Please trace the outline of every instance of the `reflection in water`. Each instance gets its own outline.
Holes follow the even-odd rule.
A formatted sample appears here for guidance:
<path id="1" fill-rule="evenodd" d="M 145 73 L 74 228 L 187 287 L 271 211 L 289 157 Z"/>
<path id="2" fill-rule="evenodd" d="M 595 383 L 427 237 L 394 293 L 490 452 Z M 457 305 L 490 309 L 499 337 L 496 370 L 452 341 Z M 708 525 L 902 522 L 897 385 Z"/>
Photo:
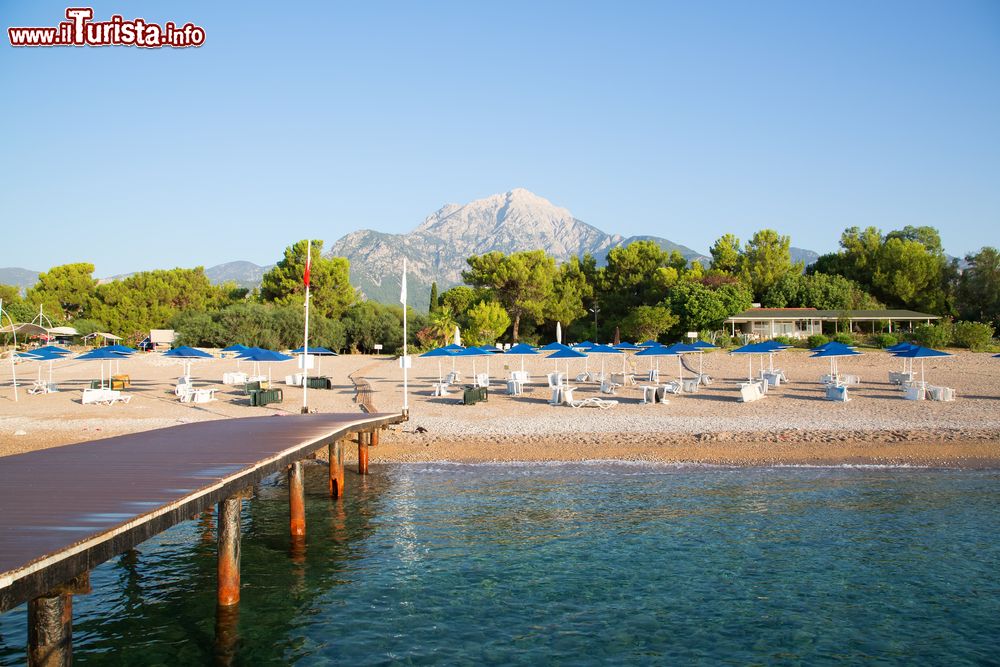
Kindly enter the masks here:
<path id="1" fill-rule="evenodd" d="M 243 506 L 242 599 L 238 611 L 215 614 L 215 546 L 204 540 L 206 525 L 196 520 L 165 533 L 92 572 L 94 594 L 76 600 L 78 664 L 206 664 L 239 665 L 406 662 L 511 664 L 585 663 L 844 663 L 932 664 L 985 663 L 1000 653 L 1000 634 L 996 630 L 1000 582 L 995 570 L 1000 557 L 1000 473 L 989 471 L 802 469 L 739 469 L 628 465 L 476 466 L 420 464 L 377 468 L 364 480 L 349 472 L 345 498 L 329 499 L 324 466 L 306 465 L 307 543 L 297 543 L 289 536 L 287 490 L 274 478 Z M 0 616 L 0 665 L 23 663 L 24 612 Z"/>

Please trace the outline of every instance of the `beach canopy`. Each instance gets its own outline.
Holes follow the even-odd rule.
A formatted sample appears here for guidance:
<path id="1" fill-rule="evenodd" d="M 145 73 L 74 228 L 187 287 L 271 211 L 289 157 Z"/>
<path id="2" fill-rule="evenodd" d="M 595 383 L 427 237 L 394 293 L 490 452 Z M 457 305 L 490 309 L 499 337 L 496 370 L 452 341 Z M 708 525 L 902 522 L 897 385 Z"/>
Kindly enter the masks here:
<path id="1" fill-rule="evenodd" d="M 638 344 L 637 347 L 643 348 L 656 347 L 661 345 L 658 341 L 650 339 L 644 342 Z"/>
<path id="2" fill-rule="evenodd" d="M 817 351 L 813 354 L 809 358 L 831 358 L 853 356 L 855 356 L 863 354 L 845 345 L 842 347 L 828 347 L 822 350 Z"/>
<path id="3" fill-rule="evenodd" d="M 259 362 L 279 362 L 292 360 L 293 357 L 274 351 L 256 347 L 251 347 L 246 350 L 241 352 L 237 355 L 239 359 L 248 361 Z"/>
<path id="4" fill-rule="evenodd" d="M 48 361 L 62 359 L 64 355 L 55 352 L 44 348 L 38 348 L 30 351 L 20 352 L 16 354 L 16 358 L 31 361 L 31 360 Z"/>
<path id="5" fill-rule="evenodd" d="M 833 351 L 852 350 L 853 347 L 846 344 L 835 341 L 831 341 L 811 349 L 810 352 L 818 353 L 828 351 Z"/>
<path id="6" fill-rule="evenodd" d="M 612 346 L 619 350 L 625 351 L 626 350 L 635 350 L 640 349 L 639 346 L 627 341 L 625 341 Z"/>
<path id="7" fill-rule="evenodd" d="M 237 343 L 222 349 L 221 352 L 241 352 L 250 349 L 249 347 Z"/>
<path id="8" fill-rule="evenodd" d="M 916 345 L 912 345 L 909 349 L 894 353 L 894 356 L 901 358 L 912 360 L 916 359 L 920 359 L 921 365 L 921 382 L 924 383 L 924 359 L 931 358 L 937 358 L 950 357 L 955 356 L 950 353 L 936 350 Z"/>
<path id="9" fill-rule="evenodd" d="M 111 349 L 111 347 L 99 347 L 79 355 L 74 359 L 81 360 L 120 360 L 127 357 L 127 353 Z"/>
<path id="10" fill-rule="evenodd" d="M 540 348 L 539 347 L 539 351 L 552 351 L 568 349 L 573 349 L 559 342 L 552 342 Z"/>
<path id="11" fill-rule="evenodd" d="M 538 351 L 530 345 L 523 343 L 518 343 L 506 351 L 505 354 L 512 355 L 534 355 L 538 354 Z"/>
<path id="12" fill-rule="evenodd" d="M 209 359 L 213 358 L 213 355 L 198 349 L 187 346 L 179 346 L 179 347 L 166 351 L 163 356 L 167 357 L 183 359 Z"/>
<path id="13" fill-rule="evenodd" d="M 457 352 L 462 351 L 466 349 L 463 345 L 452 343 L 447 345 L 443 349 L 449 350 L 453 352 Z"/>
<path id="14" fill-rule="evenodd" d="M 30 351 L 33 354 L 43 353 L 48 354 L 52 353 L 60 356 L 64 356 L 73 354 L 71 351 L 54 345 L 45 345 L 47 346 L 40 347 Z"/>
<path id="15" fill-rule="evenodd" d="M 698 340 L 690 344 L 691 346 L 704 350 L 718 349 L 717 346 L 702 340 Z"/>
<path id="16" fill-rule="evenodd" d="M 136 353 L 138 351 L 135 349 L 124 345 L 118 344 L 108 345 L 101 349 L 112 351 L 128 356 Z"/>
<path id="17" fill-rule="evenodd" d="M 598 344 L 592 344 L 590 348 L 585 348 L 588 354 L 624 354 L 623 351 L 610 346 Z"/>
<path id="18" fill-rule="evenodd" d="M 576 348 L 581 348 L 587 350 L 591 349 L 597 344 L 588 340 L 570 346 Z"/>
<path id="19" fill-rule="evenodd" d="M 660 344 L 648 347 L 639 352 L 636 353 L 635 357 L 671 356 L 678 354 L 678 352 L 671 350 L 667 347 Z"/>
<path id="20" fill-rule="evenodd" d="M 914 347 L 914 345 L 910 343 L 904 342 L 900 342 L 895 345 L 885 348 L 886 352 L 894 353 L 904 351 Z"/>
<path id="21" fill-rule="evenodd" d="M 447 346 L 432 349 L 419 355 L 421 357 L 450 357 L 455 355 L 456 351 Z"/>
<path id="22" fill-rule="evenodd" d="M 929 348 L 914 345 L 907 349 L 895 353 L 895 357 L 919 359 L 938 357 L 949 357 L 954 356 L 950 353 L 936 350 Z"/>
<path id="23" fill-rule="evenodd" d="M 589 354 L 567 347 L 564 349 L 557 349 L 550 354 L 545 358 L 552 359 L 586 358 Z"/>
<path id="24" fill-rule="evenodd" d="M 663 348 L 677 354 L 693 353 L 700 352 L 700 349 L 690 344 L 679 342 Z"/>

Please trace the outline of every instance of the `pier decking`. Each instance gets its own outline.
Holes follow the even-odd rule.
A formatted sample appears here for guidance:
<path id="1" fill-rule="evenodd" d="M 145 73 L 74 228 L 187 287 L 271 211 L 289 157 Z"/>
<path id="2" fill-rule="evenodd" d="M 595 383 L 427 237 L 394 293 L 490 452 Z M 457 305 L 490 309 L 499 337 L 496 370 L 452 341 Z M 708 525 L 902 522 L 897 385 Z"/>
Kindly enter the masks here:
<path id="1" fill-rule="evenodd" d="M 367 462 L 367 444 L 377 440 L 377 429 L 405 419 L 398 413 L 355 413 L 257 417 L 200 422 L 0 458 L 0 612 L 51 592 L 108 559 L 166 529 L 235 496 L 268 475 L 279 472 L 323 446 L 340 442 L 354 432 L 359 436 L 359 452 Z M 343 484 L 341 451 L 339 480 L 331 465 L 331 489 Z"/>

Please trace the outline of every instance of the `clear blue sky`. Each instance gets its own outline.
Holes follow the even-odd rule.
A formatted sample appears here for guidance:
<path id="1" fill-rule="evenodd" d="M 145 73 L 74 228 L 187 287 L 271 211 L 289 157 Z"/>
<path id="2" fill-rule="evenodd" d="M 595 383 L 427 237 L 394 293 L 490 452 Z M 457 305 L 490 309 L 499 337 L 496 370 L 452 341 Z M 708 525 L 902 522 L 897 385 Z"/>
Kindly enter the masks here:
<path id="1" fill-rule="evenodd" d="M 199 49 L 74 48 L 12 49 L 6 38 L 7 26 L 56 26 L 67 5 L 46 0 L 0 0 L 4 32 L 0 55 L 0 218 L 4 226 L 0 264 L 41 270 L 70 261 L 94 261 L 99 276 L 144 269 L 207 265 L 241 259 L 270 264 L 293 241 L 311 236 L 331 242 L 358 227 L 405 233 L 446 202 L 461 202 L 524 186 L 609 233 L 660 235 L 703 251 L 724 231 L 746 238 L 761 227 L 775 227 L 800 247 L 833 251 L 844 227 L 876 225 L 886 231 L 909 224 L 936 226 L 953 255 L 1000 243 L 1000 4 L 994 0 L 943 2 L 321 2 L 92 2 L 97 20 L 117 13 L 154 22 L 192 22 L 206 27 L 207 43 Z"/>

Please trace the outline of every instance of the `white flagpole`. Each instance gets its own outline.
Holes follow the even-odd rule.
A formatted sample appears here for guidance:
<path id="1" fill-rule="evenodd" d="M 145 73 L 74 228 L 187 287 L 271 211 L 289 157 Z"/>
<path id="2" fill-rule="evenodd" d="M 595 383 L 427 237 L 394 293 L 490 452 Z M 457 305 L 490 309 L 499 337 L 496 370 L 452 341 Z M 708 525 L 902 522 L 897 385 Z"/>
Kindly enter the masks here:
<path id="1" fill-rule="evenodd" d="M 408 370 L 407 365 L 408 359 L 407 334 L 407 282 L 406 277 L 407 261 L 404 257 L 401 290 L 401 301 L 403 308 L 403 356 L 402 360 L 403 372 L 403 413 L 408 416 Z"/>
<path id="2" fill-rule="evenodd" d="M 302 414 L 308 414 L 307 400 L 308 382 L 308 374 L 307 370 L 308 354 L 309 313 L 310 291 L 311 246 L 311 238 L 307 243 L 307 254 L 305 272 L 305 310 L 304 339 L 302 361 L 302 371 L 303 405 L 301 411 Z"/>

